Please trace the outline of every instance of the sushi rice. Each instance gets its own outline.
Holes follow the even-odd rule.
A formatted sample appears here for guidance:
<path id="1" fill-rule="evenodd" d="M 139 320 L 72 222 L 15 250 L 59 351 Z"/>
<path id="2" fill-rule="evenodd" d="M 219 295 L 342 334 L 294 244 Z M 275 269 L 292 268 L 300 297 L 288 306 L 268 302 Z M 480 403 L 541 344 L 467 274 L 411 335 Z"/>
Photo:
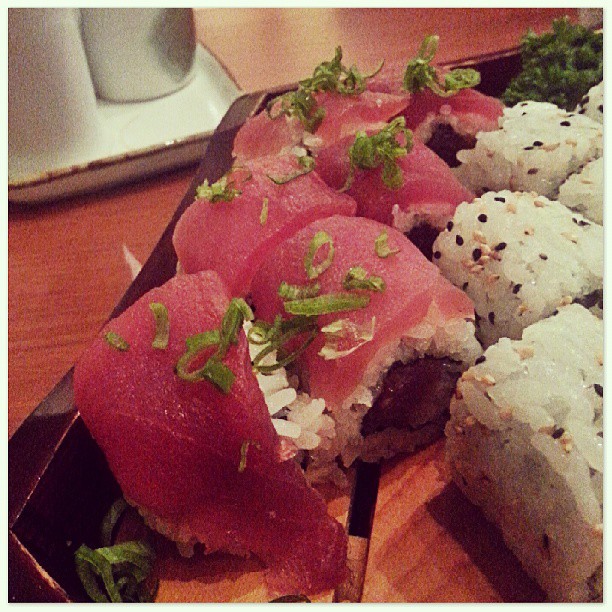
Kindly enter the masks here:
<path id="1" fill-rule="evenodd" d="M 588 163 L 578 172 L 570 176 L 561 186 L 559 190 L 559 201 L 565 206 L 572 210 L 582 214 L 587 218 L 599 224 L 603 224 L 604 186 L 604 158 L 600 157 Z"/>
<path id="2" fill-rule="evenodd" d="M 604 122 L 603 108 L 604 86 L 602 80 L 600 83 L 592 87 L 582 99 L 578 105 L 576 111 L 577 112 L 601 124 Z"/>

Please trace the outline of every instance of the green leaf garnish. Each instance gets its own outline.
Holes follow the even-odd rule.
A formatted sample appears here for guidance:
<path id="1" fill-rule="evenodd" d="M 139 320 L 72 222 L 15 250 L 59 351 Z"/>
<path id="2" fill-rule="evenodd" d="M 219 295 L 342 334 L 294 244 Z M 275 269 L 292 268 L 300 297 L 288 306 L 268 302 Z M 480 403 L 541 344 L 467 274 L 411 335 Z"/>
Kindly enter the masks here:
<path id="1" fill-rule="evenodd" d="M 358 266 L 350 268 L 343 280 L 343 288 L 348 290 L 359 289 L 381 292 L 385 290 L 386 286 L 384 280 L 378 276 L 368 276 L 368 272 L 362 267 Z"/>
<path id="2" fill-rule="evenodd" d="M 439 38 L 436 34 L 425 37 L 416 57 L 408 62 L 403 79 L 403 89 L 412 93 L 417 93 L 422 91 L 427 87 L 440 97 L 448 97 L 462 89 L 476 87 L 480 82 L 480 74 L 475 69 L 454 69 L 445 75 L 444 84 L 440 83 L 437 69 L 430 64 L 438 50 Z"/>
<path id="3" fill-rule="evenodd" d="M 288 300 L 302 299 L 308 297 L 316 297 L 320 292 L 321 286 L 317 283 L 310 285 L 303 286 L 297 285 L 291 285 L 283 281 L 282 281 L 279 287 L 278 292 L 279 297 Z"/>
<path id="4" fill-rule="evenodd" d="M 119 497 L 112 505 L 103 519 L 101 527 L 101 542 L 103 546 L 111 546 L 113 542 L 113 533 L 121 517 L 129 507 L 129 506 L 123 497 Z"/>
<path id="5" fill-rule="evenodd" d="M 267 175 L 269 179 L 277 185 L 281 185 L 289 182 L 301 176 L 308 174 L 314 170 L 315 164 L 315 159 L 309 156 L 306 155 L 298 157 L 298 163 L 303 168 L 287 175 L 279 177 L 275 177 L 270 175 Z"/>
<path id="6" fill-rule="evenodd" d="M 205 199 L 213 203 L 222 201 L 228 203 L 243 192 L 237 188 L 237 183 L 243 183 L 251 179 L 251 172 L 240 167 L 234 167 L 227 173 L 217 181 L 211 185 L 206 179 L 202 185 L 196 187 L 196 199 Z"/>
<path id="7" fill-rule="evenodd" d="M 165 350 L 167 347 L 169 339 L 169 322 L 168 311 L 164 304 L 155 302 L 149 304 L 150 308 L 153 313 L 155 319 L 156 329 L 155 336 L 152 342 L 152 347 L 156 349 Z"/>
<path id="8" fill-rule="evenodd" d="M 388 235 L 385 229 L 375 240 L 375 251 L 377 256 L 381 258 L 386 258 L 393 255 L 397 254 L 400 250 L 399 248 L 391 249 L 388 245 Z"/>
<path id="9" fill-rule="evenodd" d="M 219 347 L 217 355 L 222 359 L 225 355 L 231 343 L 236 345 L 238 335 L 245 320 L 249 321 L 253 319 L 253 312 L 243 298 L 233 298 L 223 318 L 221 326 Z"/>
<path id="10" fill-rule="evenodd" d="M 413 145 L 412 132 L 405 128 L 405 117 L 398 117 L 390 122 L 378 132 L 370 136 L 363 132 L 357 132 L 354 142 L 349 149 L 350 169 L 345 184 L 340 191 L 346 191 L 352 184 L 356 168 L 367 170 L 383 166 L 381 177 L 384 185 L 391 189 L 399 189 L 403 184 L 403 174 L 397 162 L 397 158 L 405 156 L 412 150 Z M 396 139 L 399 134 L 403 135 L 405 143 L 402 147 Z"/>
<path id="11" fill-rule="evenodd" d="M 254 446 L 256 448 L 260 450 L 262 446 L 256 441 L 250 440 L 246 440 L 241 444 L 240 455 L 240 461 L 238 469 L 238 472 L 241 473 L 245 471 L 247 463 L 247 454 L 250 446 Z"/>
<path id="12" fill-rule="evenodd" d="M 603 33 L 594 32 L 579 24 L 571 24 L 567 17 L 553 21 L 552 25 L 553 31 L 538 36 L 531 30 L 521 40 L 522 72 L 512 80 L 502 96 L 502 101 L 507 105 L 512 106 L 522 101 L 529 100 L 549 102 L 571 112 L 589 89 L 603 79 Z"/>
<path id="13" fill-rule="evenodd" d="M 324 231 L 318 231 L 309 244 L 308 250 L 304 259 L 304 265 L 307 277 L 311 280 L 316 278 L 329 268 L 333 261 L 335 251 L 332 238 Z M 317 253 L 326 243 L 328 246 L 328 253 L 326 258 L 318 264 L 314 266 L 314 260 Z"/>
<path id="14" fill-rule="evenodd" d="M 337 46 L 334 58 L 330 61 L 324 61 L 315 68 L 312 77 L 300 81 L 297 90 L 275 98 L 268 103 L 267 111 L 272 120 L 284 115 L 298 118 L 306 130 L 312 134 L 316 131 L 325 115 L 325 110 L 319 106 L 313 94 L 320 91 L 335 92 L 345 95 L 357 95 L 364 92 L 366 88 L 366 80 L 379 72 L 383 65 L 383 61 L 372 74 L 364 75 L 354 66 L 348 68 L 342 64 L 342 48 Z"/>
<path id="15" fill-rule="evenodd" d="M 105 340 L 107 341 L 110 346 L 119 351 L 126 352 L 129 348 L 129 343 L 125 340 L 118 334 L 114 332 L 110 331 L 104 335 Z"/>
<path id="16" fill-rule="evenodd" d="M 259 219 L 262 226 L 266 224 L 268 216 L 268 210 L 269 200 L 266 196 L 264 199 L 263 197 L 262 209 L 260 213 L 260 217 Z"/>
<path id="17" fill-rule="evenodd" d="M 294 315 L 315 316 L 345 311 L 350 311 L 366 307 L 369 303 L 370 299 L 368 295 L 359 295 L 351 293 L 331 293 L 315 297 L 284 302 L 284 307 L 286 312 Z"/>

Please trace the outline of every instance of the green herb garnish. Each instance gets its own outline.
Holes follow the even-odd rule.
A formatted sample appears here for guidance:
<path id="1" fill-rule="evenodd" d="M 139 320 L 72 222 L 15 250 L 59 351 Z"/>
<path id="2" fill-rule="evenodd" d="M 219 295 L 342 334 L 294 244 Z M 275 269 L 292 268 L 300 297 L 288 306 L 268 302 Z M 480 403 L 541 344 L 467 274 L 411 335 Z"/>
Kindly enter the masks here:
<path id="1" fill-rule="evenodd" d="M 119 351 L 126 352 L 129 348 L 129 343 L 125 340 L 118 334 L 114 332 L 110 331 L 104 335 L 105 340 L 107 341 L 110 346 Z"/>
<path id="2" fill-rule="evenodd" d="M 350 311 L 366 307 L 369 303 L 370 299 L 368 295 L 359 295 L 351 293 L 332 293 L 310 298 L 306 298 L 299 300 L 285 301 L 284 306 L 286 312 L 294 315 L 315 316 L 345 311 Z"/>
<path id="3" fill-rule="evenodd" d="M 346 191 L 352 184 L 356 168 L 363 169 L 374 169 L 383 166 L 381 177 L 384 185 L 391 189 L 399 189 L 403 184 L 403 174 L 397 162 L 398 157 L 406 156 L 413 146 L 412 132 L 405 128 L 405 117 L 398 117 L 390 122 L 378 132 L 370 136 L 363 132 L 357 132 L 354 142 L 349 149 L 350 169 L 345 184 L 340 191 Z M 396 139 L 399 134 L 403 135 L 405 145 L 400 145 Z"/>
<path id="4" fill-rule="evenodd" d="M 589 89 L 603 79 L 603 33 L 594 32 L 579 24 L 573 25 L 567 17 L 552 22 L 553 31 L 538 36 L 530 30 L 521 41 L 522 72 L 512 80 L 502 96 L 502 101 L 507 105 L 514 105 L 521 101 L 529 100 L 550 102 L 569 111 L 573 110 Z"/>
<path id="5" fill-rule="evenodd" d="M 207 179 L 204 183 L 196 188 L 196 199 L 205 199 L 213 203 L 222 202 L 229 202 L 242 193 L 237 187 L 238 182 L 243 183 L 251 179 L 252 174 L 248 171 L 236 166 L 217 181 L 211 185 Z"/>
<path id="6" fill-rule="evenodd" d="M 397 254 L 400 250 L 399 248 L 395 249 L 391 249 L 388 245 L 388 235 L 385 229 L 375 240 L 375 251 L 377 256 L 381 258 L 386 258 L 393 255 Z"/>
<path id="7" fill-rule="evenodd" d="M 386 286 L 384 280 L 378 276 L 368 276 L 368 272 L 362 267 L 359 266 L 350 268 L 343 280 L 343 289 L 350 290 L 358 289 L 381 292 L 384 291 Z"/>
<path id="8" fill-rule="evenodd" d="M 262 209 L 260 213 L 260 217 L 259 219 L 262 226 L 266 224 L 268 216 L 268 210 L 269 200 L 266 196 L 264 199 L 263 197 Z"/>
<path id="9" fill-rule="evenodd" d="M 280 177 L 276 177 L 269 175 L 266 176 L 277 185 L 281 185 L 289 182 L 301 176 L 308 174 L 314 170 L 315 164 L 315 159 L 309 156 L 306 155 L 298 157 L 298 163 L 302 168 L 288 175 Z"/>
<path id="10" fill-rule="evenodd" d="M 422 91 L 427 87 L 440 97 L 448 97 L 454 95 L 458 90 L 475 87 L 480 83 L 480 75 L 475 69 L 453 69 L 445 75 L 443 84 L 440 82 L 437 69 L 430 64 L 438 50 L 439 38 L 436 34 L 425 37 L 416 57 L 408 62 L 403 79 L 403 89 L 412 93 L 417 93 Z"/>
<path id="11" fill-rule="evenodd" d="M 325 110 L 318 106 L 313 94 L 320 91 L 335 92 L 345 95 L 357 95 L 364 92 L 366 88 L 366 80 L 378 73 L 383 65 L 382 61 L 373 73 L 364 76 L 355 66 L 348 68 L 342 64 L 342 48 L 337 46 L 334 58 L 330 61 L 325 61 L 315 68 L 312 77 L 300 81 L 298 89 L 273 99 L 268 103 L 267 112 L 271 118 L 275 119 L 283 115 L 298 118 L 306 130 L 312 134 L 316 131 L 325 115 Z"/>
<path id="12" fill-rule="evenodd" d="M 302 286 L 298 285 L 291 285 L 283 281 L 282 281 L 279 287 L 278 292 L 279 297 L 288 300 L 302 299 L 304 298 L 317 296 L 320 292 L 321 288 L 318 283 L 311 285 Z"/>
<path id="13" fill-rule="evenodd" d="M 307 276 L 310 280 L 314 279 L 321 275 L 332 264 L 335 251 L 332 238 L 324 231 L 318 231 L 309 244 L 308 250 L 304 259 L 304 265 Z M 317 253 L 326 243 L 328 246 L 328 253 L 326 258 L 318 264 L 314 266 L 314 260 Z"/>
<path id="14" fill-rule="evenodd" d="M 250 446 L 254 446 L 256 448 L 260 450 L 262 446 L 256 441 L 250 440 L 246 440 L 241 444 L 240 455 L 240 461 L 238 469 L 238 472 L 241 473 L 245 471 L 247 463 L 247 454 Z"/>
<path id="15" fill-rule="evenodd" d="M 113 545 L 113 532 L 120 518 L 129 507 L 122 497 L 113 503 L 103 520 L 101 530 L 102 547 L 94 549 L 82 544 L 75 553 L 75 561 L 76 571 L 87 594 L 95 603 L 150 602 L 154 600 L 158 582 L 152 583 L 148 580 L 155 560 L 155 554 L 151 545 L 145 541 L 128 541 Z"/>
<path id="16" fill-rule="evenodd" d="M 167 347 L 169 339 L 169 320 L 167 308 L 161 303 L 150 303 L 149 305 L 155 319 L 156 329 L 155 336 L 152 342 L 152 347 L 156 349 L 165 350 Z"/>

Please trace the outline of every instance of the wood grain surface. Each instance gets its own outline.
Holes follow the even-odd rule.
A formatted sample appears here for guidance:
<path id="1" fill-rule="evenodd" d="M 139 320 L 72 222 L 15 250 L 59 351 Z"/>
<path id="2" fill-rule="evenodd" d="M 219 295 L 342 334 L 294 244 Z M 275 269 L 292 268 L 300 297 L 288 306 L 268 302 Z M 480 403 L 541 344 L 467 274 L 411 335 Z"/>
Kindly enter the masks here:
<path id="1" fill-rule="evenodd" d="M 195 166 L 114 189 L 30 208 L 9 205 L 8 226 L 8 346 L 9 436 L 48 393 L 88 345 L 132 280 L 123 253 L 124 244 L 140 261 L 145 261 L 195 175 Z M 393 9 L 197 9 L 196 14 L 198 38 L 208 46 L 245 91 L 257 91 L 292 82 L 309 74 L 317 63 L 332 56 L 335 45 L 342 44 L 347 62 L 369 68 L 381 58 L 400 59 L 414 54 L 424 34 L 435 32 L 441 36 L 440 62 L 514 47 L 528 26 L 539 32 L 549 28 L 551 20 L 565 14 L 576 19 L 575 9 Z M 384 466 L 364 582 L 363 601 L 540 601 L 541 593 L 525 576 L 496 533 L 459 494 L 445 474 L 441 442 L 418 454 Z M 266 601 L 260 564 L 221 555 L 182 560 L 173 551 L 162 551 L 160 601 Z M 330 500 L 331 513 L 345 521 L 348 508 L 347 496 Z M 444 555 L 431 554 L 444 548 Z M 329 592 L 321 601 L 330 601 Z"/>

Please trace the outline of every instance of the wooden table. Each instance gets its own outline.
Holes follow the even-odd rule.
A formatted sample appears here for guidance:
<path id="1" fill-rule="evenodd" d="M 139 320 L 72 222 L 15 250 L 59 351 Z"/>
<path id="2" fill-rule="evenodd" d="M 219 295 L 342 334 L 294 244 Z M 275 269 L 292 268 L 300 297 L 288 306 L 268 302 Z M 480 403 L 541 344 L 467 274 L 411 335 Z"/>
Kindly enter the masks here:
<path id="1" fill-rule="evenodd" d="M 8 324 L 8 385 L 9 397 L 8 430 L 9 437 L 77 359 L 109 315 L 132 280 L 122 252 L 124 243 L 141 262 L 149 255 L 194 175 L 195 166 L 99 193 L 55 202 L 29 209 L 9 206 L 8 225 Z M 424 34 L 435 32 L 441 36 L 440 62 L 512 47 L 529 26 L 538 32 L 548 29 L 553 18 L 566 14 L 575 19 L 576 9 L 563 9 L 197 9 L 196 14 L 198 38 L 211 49 L 246 92 L 293 82 L 310 73 L 316 64 L 333 56 L 335 45 L 342 44 L 347 64 L 356 63 L 366 69 L 374 66 L 379 58 L 398 59 L 414 55 Z"/>

